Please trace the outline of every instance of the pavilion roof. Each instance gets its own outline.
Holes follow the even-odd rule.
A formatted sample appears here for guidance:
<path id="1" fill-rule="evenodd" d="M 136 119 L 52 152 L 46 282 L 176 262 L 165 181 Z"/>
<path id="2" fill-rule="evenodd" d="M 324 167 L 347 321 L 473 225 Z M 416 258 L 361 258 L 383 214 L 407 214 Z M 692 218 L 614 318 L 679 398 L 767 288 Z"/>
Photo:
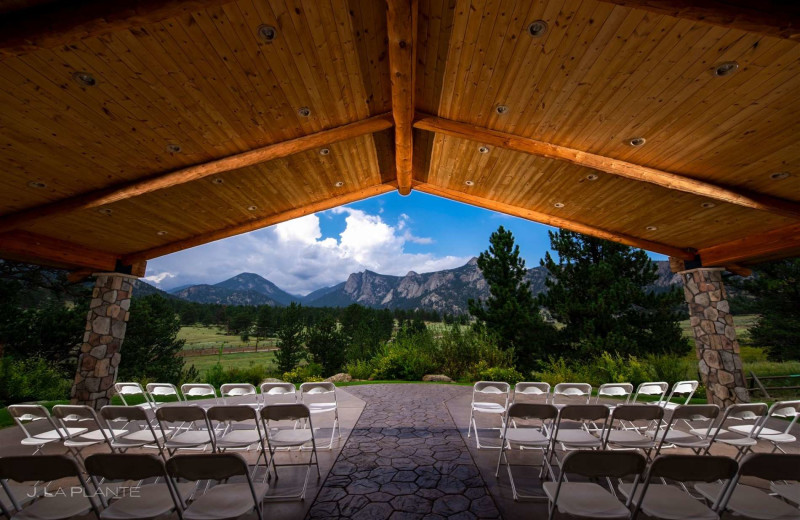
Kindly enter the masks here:
<path id="1" fill-rule="evenodd" d="M 724 266 L 737 271 L 754 262 L 800 254 L 800 7 L 790 3 L 642 0 L 544 0 L 538 1 L 376 0 L 138 0 L 92 1 L 0 0 L 0 256 L 84 270 L 143 269 L 145 260 L 389 191 L 416 190 L 659 252 L 697 265 Z"/>

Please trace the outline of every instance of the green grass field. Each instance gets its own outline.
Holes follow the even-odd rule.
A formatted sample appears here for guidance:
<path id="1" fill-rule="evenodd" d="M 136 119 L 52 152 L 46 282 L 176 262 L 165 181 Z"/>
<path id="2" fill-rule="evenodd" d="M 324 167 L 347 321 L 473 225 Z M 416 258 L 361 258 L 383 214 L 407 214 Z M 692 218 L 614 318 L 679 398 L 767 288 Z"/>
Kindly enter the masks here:
<path id="1" fill-rule="evenodd" d="M 194 365 L 201 374 L 207 369 L 219 362 L 225 368 L 237 368 L 250 366 L 251 364 L 262 365 L 274 365 L 274 352 L 260 352 L 258 353 L 235 353 L 223 354 L 222 356 L 216 355 L 191 356 L 185 357 L 186 366 Z"/>
<path id="2" fill-rule="evenodd" d="M 255 338 L 251 338 L 249 342 L 242 342 L 239 336 L 226 334 L 225 330 L 219 327 L 214 326 L 210 327 L 196 326 L 183 326 L 178 333 L 178 339 L 185 340 L 184 350 L 218 348 L 222 346 L 229 347 L 241 347 L 246 346 L 255 347 Z M 263 347 L 274 347 L 275 343 L 275 338 L 269 338 L 268 340 L 259 342 L 259 349 Z"/>

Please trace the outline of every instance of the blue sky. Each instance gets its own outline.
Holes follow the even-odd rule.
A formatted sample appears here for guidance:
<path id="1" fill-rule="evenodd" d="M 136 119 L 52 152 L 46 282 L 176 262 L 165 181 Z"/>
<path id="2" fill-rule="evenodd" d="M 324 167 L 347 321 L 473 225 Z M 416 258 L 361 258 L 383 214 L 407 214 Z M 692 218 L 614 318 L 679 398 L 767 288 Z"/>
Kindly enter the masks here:
<path id="1" fill-rule="evenodd" d="M 367 269 L 384 274 L 403 275 L 410 271 L 425 272 L 458 267 L 487 248 L 490 234 L 501 225 L 512 231 L 529 268 L 539 265 L 539 260 L 549 248 L 548 226 L 417 192 L 404 197 L 393 191 L 387 194 L 176 253 L 149 261 L 146 279 L 152 284 L 167 289 L 188 284 L 217 283 L 242 272 L 252 272 L 261 275 L 291 293 L 303 294 L 344 281 L 349 274 Z M 650 255 L 657 259 L 663 259 L 662 255 Z"/>

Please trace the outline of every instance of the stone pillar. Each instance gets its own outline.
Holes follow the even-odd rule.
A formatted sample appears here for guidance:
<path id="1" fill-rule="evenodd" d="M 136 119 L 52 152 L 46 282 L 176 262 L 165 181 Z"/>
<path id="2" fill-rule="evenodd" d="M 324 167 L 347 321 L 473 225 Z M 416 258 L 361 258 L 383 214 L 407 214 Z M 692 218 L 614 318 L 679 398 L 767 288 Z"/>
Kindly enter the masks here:
<path id="1" fill-rule="evenodd" d="M 77 371 L 71 392 L 72 403 L 88 405 L 96 409 L 109 404 L 114 391 L 117 370 L 121 357 L 120 351 L 125 335 L 134 281 L 138 277 L 116 273 L 102 273 L 97 275 L 82 345 L 78 361 Z"/>
<path id="2" fill-rule="evenodd" d="M 689 306 L 690 322 L 695 337 L 699 371 L 707 391 L 708 402 L 719 405 L 722 409 L 734 403 L 749 402 L 749 397 L 743 372 L 739 346 L 733 320 L 722 279 L 722 268 L 698 268 L 681 272 L 686 300 Z"/>

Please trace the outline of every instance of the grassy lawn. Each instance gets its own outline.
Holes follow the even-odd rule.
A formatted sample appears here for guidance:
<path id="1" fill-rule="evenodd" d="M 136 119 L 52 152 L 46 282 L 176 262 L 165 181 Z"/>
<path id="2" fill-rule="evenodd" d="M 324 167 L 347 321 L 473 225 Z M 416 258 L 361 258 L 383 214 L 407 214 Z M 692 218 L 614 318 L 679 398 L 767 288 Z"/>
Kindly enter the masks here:
<path id="1" fill-rule="evenodd" d="M 224 368 L 242 368 L 250 366 L 251 364 L 262 365 L 269 365 L 274 364 L 275 352 L 260 352 L 256 353 L 235 353 L 223 354 L 222 356 L 216 355 L 191 356 L 185 358 L 186 366 L 194 365 L 199 370 L 201 374 L 207 369 L 214 365 L 219 361 Z"/>
<path id="2" fill-rule="evenodd" d="M 253 338 L 247 343 L 241 341 L 240 337 L 236 335 L 228 335 L 223 328 L 214 326 L 210 327 L 196 326 L 183 326 L 178 333 L 178 338 L 186 341 L 184 349 L 197 349 L 218 348 L 222 346 L 231 347 L 255 346 L 255 339 Z M 274 337 L 267 340 L 259 342 L 259 348 L 264 347 L 274 347 L 275 341 Z"/>

